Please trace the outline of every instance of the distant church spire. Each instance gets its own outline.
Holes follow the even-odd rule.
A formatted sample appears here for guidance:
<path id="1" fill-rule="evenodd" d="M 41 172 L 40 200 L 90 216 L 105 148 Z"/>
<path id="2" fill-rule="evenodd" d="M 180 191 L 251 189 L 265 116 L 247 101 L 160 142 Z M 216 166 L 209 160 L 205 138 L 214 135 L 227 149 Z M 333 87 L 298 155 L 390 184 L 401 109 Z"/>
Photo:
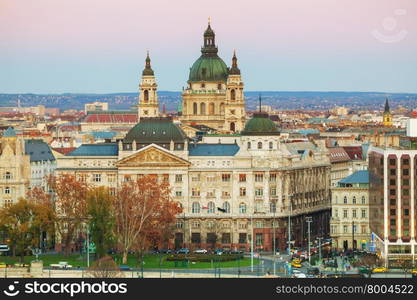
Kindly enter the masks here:
<path id="1" fill-rule="evenodd" d="M 210 17 L 208 21 L 208 26 L 204 33 L 203 38 L 204 36 L 204 44 L 201 50 L 202 54 L 205 56 L 213 56 L 217 55 L 218 50 L 215 44 L 215 34 L 211 27 Z"/>
<path id="2" fill-rule="evenodd" d="M 388 98 L 386 98 L 385 106 L 384 113 L 390 113 L 390 109 L 389 105 Z"/>

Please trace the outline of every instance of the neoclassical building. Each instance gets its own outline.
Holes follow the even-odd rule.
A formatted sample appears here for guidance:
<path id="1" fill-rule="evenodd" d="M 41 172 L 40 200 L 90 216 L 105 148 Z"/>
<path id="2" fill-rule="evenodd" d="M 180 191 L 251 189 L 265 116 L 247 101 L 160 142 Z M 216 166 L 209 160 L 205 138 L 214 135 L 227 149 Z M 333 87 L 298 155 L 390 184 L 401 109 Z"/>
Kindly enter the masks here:
<path id="1" fill-rule="evenodd" d="M 201 49 L 201 55 L 194 63 L 190 69 L 187 85 L 182 94 L 182 114 L 181 121 L 186 124 L 195 124 L 204 125 L 222 132 L 238 132 L 244 129 L 245 123 L 245 104 L 243 91 L 244 85 L 241 77 L 241 73 L 238 67 L 236 53 L 233 53 L 232 64 L 229 69 L 225 63 L 218 55 L 218 49 L 215 42 L 215 34 L 209 23 L 203 37 L 203 46 Z"/>
<path id="2" fill-rule="evenodd" d="M 0 207 L 16 203 L 20 198 L 25 197 L 30 188 L 37 186 L 43 188 L 47 188 L 46 178 L 54 172 L 56 165 L 56 161 L 49 146 L 43 140 L 31 139 L 24 139 L 16 134 L 12 128 L 8 128 L 3 134 L 0 140 Z"/>
<path id="3" fill-rule="evenodd" d="M 138 124 L 131 129 L 123 140 L 116 143 L 94 144 L 83 145 L 68 154 L 58 158 L 57 173 L 71 173 L 92 184 L 108 186 L 114 192 L 123 181 L 134 180 L 139 176 L 150 174 L 159 176 L 170 183 L 172 190 L 172 197 L 183 205 L 183 213 L 177 216 L 177 227 L 174 238 L 170 242 L 171 247 L 203 247 L 212 248 L 216 247 L 250 249 L 250 238 L 254 236 L 256 248 L 272 251 L 274 227 L 277 247 L 284 250 L 288 236 L 288 215 L 291 220 L 291 237 L 298 245 L 306 241 L 307 233 L 306 216 L 313 216 L 312 237 L 328 237 L 330 210 L 330 161 L 324 144 L 315 144 L 308 142 L 285 143 L 275 125 L 265 113 L 258 113 L 248 122 L 240 135 L 218 136 L 220 135 L 204 136 L 202 142 L 196 143 L 188 139 L 180 127 L 169 118 L 141 118 Z"/>

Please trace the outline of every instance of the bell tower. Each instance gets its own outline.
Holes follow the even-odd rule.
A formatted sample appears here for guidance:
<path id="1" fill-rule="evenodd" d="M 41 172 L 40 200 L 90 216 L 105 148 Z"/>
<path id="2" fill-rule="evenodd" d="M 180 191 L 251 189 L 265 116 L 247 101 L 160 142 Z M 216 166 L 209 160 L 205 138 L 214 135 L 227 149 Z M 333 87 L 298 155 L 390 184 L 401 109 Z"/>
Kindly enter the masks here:
<path id="1" fill-rule="evenodd" d="M 383 116 L 383 122 L 384 126 L 388 126 L 389 127 L 393 125 L 392 116 L 391 112 L 390 111 L 389 103 L 388 102 L 388 98 L 386 98 L 385 106 Z"/>
<path id="2" fill-rule="evenodd" d="M 245 125 L 245 114 L 246 116 L 245 107 L 244 96 L 243 92 L 244 84 L 241 77 L 241 73 L 238 67 L 237 63 L 237 59 L 235 51 L 232 58 L 232 65 L 228 73 L 229 73 L 226 85 L 225 117 L 225 129 L 231 132 L 239 132 L 243 130 Z"/>
<path id="3" fill-rule="evenodd" d="M 159 106 L 157 92 L 157 85 L 153 69 L 151 67 L 151 62 L 148 51 L 145 63 L 145 67 L 142 73 L 142 77 L 139 86 L 139 93 L 138 118 L 155 117 L 159 117 Z"/>

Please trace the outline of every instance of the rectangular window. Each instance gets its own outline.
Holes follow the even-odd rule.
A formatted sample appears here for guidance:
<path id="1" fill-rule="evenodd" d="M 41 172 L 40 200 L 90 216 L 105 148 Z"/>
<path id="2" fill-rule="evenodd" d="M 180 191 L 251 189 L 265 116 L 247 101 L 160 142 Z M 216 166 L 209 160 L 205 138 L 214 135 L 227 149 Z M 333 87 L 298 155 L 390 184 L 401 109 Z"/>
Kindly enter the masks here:
<path id="1" fill-rule="evenodd" d="M 256 246 L 258 247 L 263 246 L 263 234 L 261 233 L 256 233 Z"/>
<path id="2" fill-rule="evenodd" d="M 198 188 L 192 188 L 192 196 L 196 197 L 200 196 L 200 189 Z"/>
<path id="3" fill-rule="evenodd" d="M 352 212 L 352 217 L 355 218 L 357 217 L 357 212 L 355 208 Z"/>
<path id="4" fill-rule="evenodd" d="M 276 196 L 277 194 L 276 187 L 271 187 L 270 194 L 272 196 Z"/>
<path id="5" fill-rule="evenodd" d="M 246 182 L 246 174 L 239 174 L 239 182 Z"/>
<path id="6" fill-rule="evenodd" d="M 231 176 L 230 174 L 222 174 L 222 182 L 230 182 Z"/>
<path id="7" fill-rule="evenodd" d="M 225 244 L 229 244 L 231 239 L 230 238 L 230 233 L 223 233 L 222 236 L 222 243 Z"/>
<path id="8" fill-rule="evenodd" d="M 230 197 L 230 192 L 228 191 L 222 191 L 222 197 Z"/>
<path id="9" fill-rule="evenodd" d="M 343 218 L 345 218 L 345 220 L 348 216 L 348 211 L 347 210 L 343 210 Z"/>
<path id="10" fill-rule="evenodd" d="M 109 183 L 111 183 L 115 182 L 115 174 L 108 174 L 107 177 Z"/>
<path id="11" fill-rule="evenodd" d="M 362 209 L 361 213 L 361 217 L 364 218 L 366 218 L 366 210 L 364 209 Z"/>
<path id="12" fill-rule="evenodd" d="M 101 182 L 101 174 L 93 174 L 93 181 L 96 182 Z"/>
<path id="13" fill-rule="evenodd" d="M 176 197 L 181 197 L 182 195 L 182 191 L 176 191 L 175 193 Z"/>
<path id="14" fill-rule="evenodd" d="M 262 173 L 259 173 L 255 174 L 255 182 L 263 182 L 263 175 Z"/>
<path id="15" fill-rule="evenodd" d="M 183 181 L 182 174 L 176 174 L 175 177 L 175 182 L 177 183 L 181 183 Z"/>
<path id="16" fill-rule="evenodd" d="M 348 227 L 349 226 L 345 225 L 343 227 L 343 233 L 346 233 L 344 234 L 348 233 Z"/>
<path id="17" fill-rule="evenodd" d="M 192 177 L 192 182 L 199 182 L 200 180 L 200 175 L 196 175 Z"/>
<path id="18" fill-rule="evenodd" d="M 277 174 L 275 173 L 271 173 L 270 176 L 270 182 L 276 182 L 277 176 Z"/>
<path id="19" fill-rule="evenodd" d="M 240 190 L 240 196 L 246 196 L 246 188 L 245 187 L 241 187 Z"/>
<path id="20" fill-rule="evenodd" d="M 245 233 L 239 233 L 239 243 L 241 244 L 245 244 L 247 240 L 247 234 Z"/>
<path id="21" fill-rule="evenodd" d="M 255 191 L 255 196 L 263 196 L 263 189 L 261 188 L 256 188 Z"/>

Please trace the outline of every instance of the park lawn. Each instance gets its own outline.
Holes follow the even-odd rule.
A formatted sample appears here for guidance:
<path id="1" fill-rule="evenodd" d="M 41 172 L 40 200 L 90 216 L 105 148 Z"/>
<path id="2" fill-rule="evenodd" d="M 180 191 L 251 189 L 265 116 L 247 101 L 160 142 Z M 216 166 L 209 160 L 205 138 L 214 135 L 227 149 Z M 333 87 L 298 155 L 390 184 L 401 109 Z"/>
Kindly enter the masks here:
<path id="1" fill-rule="evenodd" d="M 193 269 L 204 269 L 216 267 L 225 268 L 233 268 L 250 266 L 251 262 L 250 258 L 244 258 L 239 261 L 213 262 L 203 262 L 189 263 L 188 266 L 182 266 L 180 261 L 177 268 L 174 261 L 166 261 L 166 255 L 150 254 L 145 255 L 143 269 L 159 269 L 160 267 L 164 269 L 184 269 L 188 268 Z M 47 267 L 51 264 L 57 264 L 62 261 L 65 261 L 74 267 L 87 267 L 86 255 L 81 256 L 78 254 L 74 254 L 66 257 L 58 254 L 56 255 L 39 255 L 39 259 L 43 261 L 45 267 Z M 13 264 L 20 263 L 20 257 L 0 256 L 0 263 Z M 133 255 L 129 255 L 127 265 L 133 268 L 141 268 L 137 261 L 137 257 Z M 35 256 L 26 256 L 24 259 L 24 263 L 28 264 L 33 260 L 35 260 Z M 117 264 L 121 264 L 121 256 L 113 256 Z M 93 263 L 95 257 L 91 256 L 90 265 Z M 254 264 L 258 264 L 259 260 L 254 258 Z"/>

